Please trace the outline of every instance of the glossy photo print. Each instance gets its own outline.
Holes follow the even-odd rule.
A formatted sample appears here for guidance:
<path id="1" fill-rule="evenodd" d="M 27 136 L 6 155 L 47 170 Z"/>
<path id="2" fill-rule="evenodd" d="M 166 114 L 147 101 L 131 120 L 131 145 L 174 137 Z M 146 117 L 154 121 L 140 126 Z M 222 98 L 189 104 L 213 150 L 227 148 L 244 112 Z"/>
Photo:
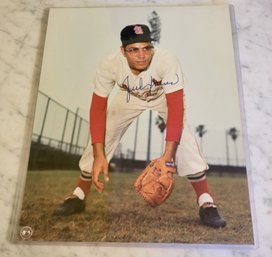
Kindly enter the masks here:
<path id="1" fill-rule="evenodd" d="M 37 97 L 27 161 L 27 168 L 18 207 L 18 219 L 14 240 L 20 243 L 43 243 L 128 244 L 155 244 L 196 245 L 251 246 L 255 244 L 254 237 L 249 164 L 247 154 L 246 125 L 244 121 L 242 88 L 240 84 L 238 58 L 235 36 L 234 10 L 228 5 L 195 6 L 72 8 L 53 8 L 49 10 L 39 84 L 36 89 Z"/>

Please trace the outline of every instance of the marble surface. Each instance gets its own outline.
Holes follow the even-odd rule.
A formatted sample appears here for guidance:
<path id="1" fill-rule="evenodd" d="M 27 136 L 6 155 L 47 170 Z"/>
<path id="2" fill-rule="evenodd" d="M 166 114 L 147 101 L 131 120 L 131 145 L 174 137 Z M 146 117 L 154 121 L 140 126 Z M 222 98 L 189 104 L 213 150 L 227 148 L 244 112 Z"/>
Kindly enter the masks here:
<path id="1" fill-rule="evenodd" d="M 18 245 L 10 242 L 9 238 L 16 208 L 16 200 L 22 184 L 24 176 L 25 164 L 24 159 L 28 150 L 28 139 L 30 130 L 35 99 L 35 90 L 39 76 L 46 23 L 45 10 L 50 7 L 85 7 L 94 5 L 133 4 L 185 4 L 196 3 L 211 4 L 223 3 L 227 1 L 158 1 L 124 1 L 54 0 L 0 0 L 0 119 L 1 123 L 0 130 L 0 206 L 1 214 L 0 237 L 0 257 L 17 256 L 37 257 L 48 256 L 117 256 L 121 257 L 148 256 L 166 256 L 170 257 L 185 256 L 219 256 L 268 257 L 272 255 L 272 189 L 271 185 L 272 175 L 271 169 L 272 159 L 271 151 L 272 147 L 272 123 L 271 119 L 272 111 L 271 99 L 272 95 L 272 75 L 271 71 L 272 63 L 272 0 L 237 0 L 229 1 L 235 8 L 242 81 L 242 92 L 244 96 L 244 106 L 248 140 L 248 154 L 250 158 L 250 189 L 253 208 L 256 242 L 256 246 L 251 248 L 235 247 L 205 246 L 205 248 L 179 247 L 163 247 L 111 246 L 53 245 Z"/>

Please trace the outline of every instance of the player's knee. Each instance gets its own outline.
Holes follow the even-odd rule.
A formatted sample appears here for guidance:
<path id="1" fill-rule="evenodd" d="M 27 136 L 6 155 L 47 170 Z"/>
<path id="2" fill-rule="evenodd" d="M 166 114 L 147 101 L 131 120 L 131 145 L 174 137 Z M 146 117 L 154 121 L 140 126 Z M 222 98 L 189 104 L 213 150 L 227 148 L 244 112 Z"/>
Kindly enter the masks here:
<path id="1" fill-rule="evenodd" d="M 187 175 L 187 177 L 186 175 L 187 179 L 192 180 L 198 180 L 202 179 L 206 177 L 206 171 L 202 171 L 200 172 L 196 172 L 198 173 Z"/>

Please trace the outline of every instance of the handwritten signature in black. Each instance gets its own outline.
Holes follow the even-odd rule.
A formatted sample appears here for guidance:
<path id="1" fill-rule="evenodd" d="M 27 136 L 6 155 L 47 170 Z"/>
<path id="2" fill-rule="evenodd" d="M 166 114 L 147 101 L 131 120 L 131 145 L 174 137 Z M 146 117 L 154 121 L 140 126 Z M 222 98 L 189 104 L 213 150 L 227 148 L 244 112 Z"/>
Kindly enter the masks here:
<path id="1" fill-rule="evenodd" d="M 147 83 L 145 86 L 142 78 L 139 79 L 139 83 L 136 85 L 132 87 L 130 86 L 129 75 L 127 76 L 126 77 L 123 82 L 121 87 L 127 90 L 127 103 L 128 101 L 129 103 L 131 94 L 135 94 L 139 92 L 138 91 L 146 89 L 148 89 L 147 91 L 147 95 L 152 95 L 152 89 L 157 86 L 169 86 L 176 85 L 179 81 L 179 77 L 177 73 L 175 81 L 167 81 L 161 82 L 163 81 L 156 81 L 151 75 L 150 82 L 151 83 Z"/>

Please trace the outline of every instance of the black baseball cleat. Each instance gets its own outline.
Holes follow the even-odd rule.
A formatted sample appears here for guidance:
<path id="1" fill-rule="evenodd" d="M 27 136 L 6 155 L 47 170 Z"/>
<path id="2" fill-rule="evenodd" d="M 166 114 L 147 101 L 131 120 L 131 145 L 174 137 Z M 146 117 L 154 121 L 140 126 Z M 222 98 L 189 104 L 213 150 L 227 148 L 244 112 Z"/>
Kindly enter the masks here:
<path id="1" fill-rule="evenodd" d="M 210 227 L 217 228 L 221 228 L 226 226 L 226 221 L 222 218 L 220 216 L 217 209 L 216 205 L 212 203 L 206 203 L 202 205 L 199 210 L 200 219 L 203 224 Z"/>
<path id="2" fill-rule="evenodd" d="M 71 196 L 70 196 L 61 204 L 54 210 L 53 214 L 57 216 L 67 216 L 82 212 L 85 210 L 86 204 L 85 200 L 80 200 L 77 196 L 73 195 Z"/>

